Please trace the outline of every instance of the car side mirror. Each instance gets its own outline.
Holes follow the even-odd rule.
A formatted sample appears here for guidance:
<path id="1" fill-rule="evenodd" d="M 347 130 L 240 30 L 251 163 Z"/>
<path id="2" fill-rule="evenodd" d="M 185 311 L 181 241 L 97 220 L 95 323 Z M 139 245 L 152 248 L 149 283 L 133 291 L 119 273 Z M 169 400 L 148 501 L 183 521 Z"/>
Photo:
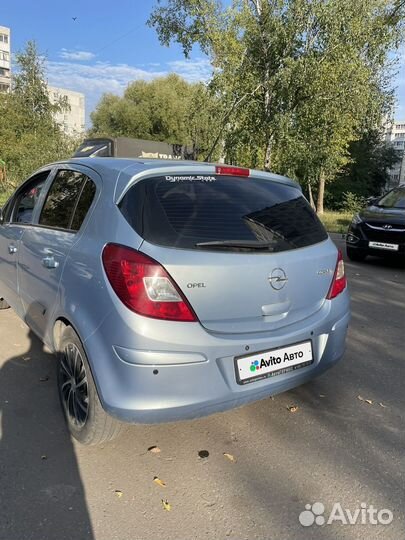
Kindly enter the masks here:
<path id="1" fill-rule="evenodd" d="M 368 205 L 372 205 L 377 202 L 380 198 L 381 197 L 368 197 L 366 200 L 366 201 Z"/>

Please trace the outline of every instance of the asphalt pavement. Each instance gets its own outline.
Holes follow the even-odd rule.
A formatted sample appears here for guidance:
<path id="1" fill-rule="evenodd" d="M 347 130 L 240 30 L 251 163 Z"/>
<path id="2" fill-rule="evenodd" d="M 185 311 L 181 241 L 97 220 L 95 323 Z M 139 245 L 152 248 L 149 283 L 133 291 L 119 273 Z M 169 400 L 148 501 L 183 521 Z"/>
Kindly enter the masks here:
<path id="1" fill-rule="evenodd" d="M 370 259 L 363 263 L 347 262 L 346 266 L 351 294 L 353 315 L 344 359 L 334 368 L 312 382 L 287 393 L 235 410 L 196 421 L 154 426 L 133 426 L 119 439 L 100 448 L 85 448 L 71 440 L 64 425 L 56 391 L 54 358 L 11 310 L 0 311 L 0 540 L 156 540 L 231 539 L 244 540 L 341 538 L 346 539 L 380 538 L 397 540 L 405 538 L 405 273 L 403 266 L 393 262 Z M 155 476 L 164 481 L 165 487 L 154 482 Z M 335 235 L 336 244 L 341 245 L 343 241 Z M 155 445 L 160 452 L 148 451 Z"/>

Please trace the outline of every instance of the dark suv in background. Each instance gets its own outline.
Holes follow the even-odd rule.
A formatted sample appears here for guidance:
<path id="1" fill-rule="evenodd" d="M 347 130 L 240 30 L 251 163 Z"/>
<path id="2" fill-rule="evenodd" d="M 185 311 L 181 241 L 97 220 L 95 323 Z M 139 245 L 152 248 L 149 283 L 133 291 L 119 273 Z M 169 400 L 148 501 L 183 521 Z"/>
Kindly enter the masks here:
<path id="1" fill-rule="evenodd" d="M 393 189 L 383 196 L 372 200 L 369 206 L 354 215 L 346 237 L 346 246 L 348 258 L 355 261 L 363 261 L 367 255 L 385 256 L 389 255 L 405 258 L 405 184 Z"/>

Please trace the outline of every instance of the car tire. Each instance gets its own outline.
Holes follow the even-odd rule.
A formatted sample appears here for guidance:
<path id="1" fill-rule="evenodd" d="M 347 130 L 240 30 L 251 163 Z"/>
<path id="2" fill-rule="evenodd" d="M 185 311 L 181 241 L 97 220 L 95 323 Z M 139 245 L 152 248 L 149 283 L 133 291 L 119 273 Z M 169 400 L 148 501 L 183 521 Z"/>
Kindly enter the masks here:
<path id="1" fill-rule="evenodd" d="M 0 310 L 8 309 L 10 307 L 8 303 L 3 299 L 5 298 L 0 297 Z"/>
<path id="2" fill-rule="evenodd" d="M 352 248 L 348 246 L 347 245 L 346 250 L 347 256 L 351 261 L 360 262 L 364 261 L 367 255 L 364 251 L 360 251 L 357 249 Z"/>
<path id="3" fill-rule="evenodd" d="M 124 425 L 106 413 L 101 404 L 84 348 L 78 336 L 71 326 L 66 326 L 62 333 L 58 349 L 58 390 L 63 412 L 71 435 L 83 445 L 93 446 L 102 444 L 112 440 L 119 436 L 124 429 Z"/>

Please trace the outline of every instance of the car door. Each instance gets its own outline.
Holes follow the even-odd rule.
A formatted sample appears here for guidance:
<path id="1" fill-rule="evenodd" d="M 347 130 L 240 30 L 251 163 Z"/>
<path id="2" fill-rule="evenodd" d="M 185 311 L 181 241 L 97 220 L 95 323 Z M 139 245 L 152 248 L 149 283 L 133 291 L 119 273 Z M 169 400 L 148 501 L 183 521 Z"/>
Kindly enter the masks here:
<path id="1" fill-rule="evenodd" d="M 51 168 L 47 168 L 35 174 L 24 183 L 16 192 L 6 205 L 3 211 L 3 222 L 0 226 L 0 297 L 4 297 L 19 315 L 22 316 L 23 309 L 19 294 L 18 283 L 18 268 L 17 264 L 21 239 L 27 228 L 31 224 L 35 211 L 41 202 L 41 193 L 47 179 L 51 172 Z"/>
<path id="2" fill-rule="evenodd" d="M 19 288 L 25 314 L 25 320 L 29 325 L 40 337 L 44 337 L 55 306 L 59 284 L 66 258 L 72 246 L 78 239 L 84 221 L 96 193 L 96 184 L 89 176 L 86 168 L 64 165 L 57 168 L 53 177 L 48 182 L 43 204 L 34 217 L 33 223 L 25 232 L 21 240 L 19 254 Z"/>

